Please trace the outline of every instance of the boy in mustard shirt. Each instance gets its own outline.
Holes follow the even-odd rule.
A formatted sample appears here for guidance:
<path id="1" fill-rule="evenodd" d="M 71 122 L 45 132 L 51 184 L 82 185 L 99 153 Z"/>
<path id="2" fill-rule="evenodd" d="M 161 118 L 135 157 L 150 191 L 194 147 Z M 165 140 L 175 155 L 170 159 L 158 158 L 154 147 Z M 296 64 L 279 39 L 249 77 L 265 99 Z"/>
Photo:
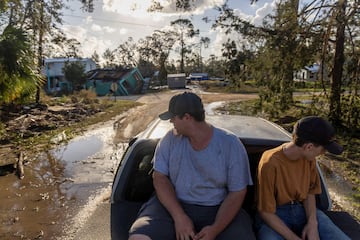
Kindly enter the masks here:
<path id="1" fill-rule="evenodd" d="M 256 228 L 258 239 L 263 240 L 286 239 L 305 239 L 312 240 L 323 239 L 329 240 L 334 239 L 338 240 L 349 239 L 321 210 L 316 209 L 315 194 L 321 194 L 321 188 L 320 181 L 316 166 L 316 157 L 323 154 L 327 151 L 334 154 L 341 154 L 344 149 L 333 140 L 335 131 L 331 124 L 322 118 L 313 116 L 303 118 L 296 123 L 294 128 L 292 141 L 284 144 L 278 147 L 264 152 L 258 166 L 257 205 L 258 211 Z"/>

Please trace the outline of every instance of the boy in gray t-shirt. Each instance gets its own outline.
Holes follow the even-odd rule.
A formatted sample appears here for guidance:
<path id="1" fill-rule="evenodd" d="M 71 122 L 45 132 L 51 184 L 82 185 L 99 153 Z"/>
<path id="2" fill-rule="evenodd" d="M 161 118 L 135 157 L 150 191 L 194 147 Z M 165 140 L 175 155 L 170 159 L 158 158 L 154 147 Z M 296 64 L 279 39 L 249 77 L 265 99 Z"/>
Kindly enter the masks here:
<path id="1" fill-rule="evenodd" d="M 168 111 L 159 116 L 164 120 L 170 119 L 174 126 L 173 130 L 169 131 L 159 143 L 154 156 L 154 166 L 153 181 L 156 193 L 142 208 L 137 219 L 132 226 L 129 233 L 130 240 L 153 239 L 216 239 L 220 240 L 239 239 L 255 239 L 250 218 L 241 207 L 245 197 L 247 186 L 252 184 L 247 154 L 243 145 L 237 137 L 229 131 L 212 126 L 206 122 L 202 101 L 196 94 L 187 92 L 174 96 L 170 101 Z"/>

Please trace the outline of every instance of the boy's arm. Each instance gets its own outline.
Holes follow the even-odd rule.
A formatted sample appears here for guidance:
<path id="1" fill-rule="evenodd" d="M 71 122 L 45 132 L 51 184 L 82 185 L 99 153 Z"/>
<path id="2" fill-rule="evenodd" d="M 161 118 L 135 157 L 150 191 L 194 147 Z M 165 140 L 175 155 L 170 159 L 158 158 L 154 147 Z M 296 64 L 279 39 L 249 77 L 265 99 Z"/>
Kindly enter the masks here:
<path id="1" fill-rule="evenodd" d="M 168 211 L 174 220 L 177 239 L 190 239 L 189 237 L 193 238 L 195 235 L 194 227 L 192 222 L 190 218 L 186 214 L 183 209 L 178 200 L 173 186 L 167 176 L 155 170 L 153 173 L 153 182 L 156 193 L 159 200 L 162 204 Z"/>
<path id="2" fill-rule="evenodd" d="M 318 225 L 316 213 L 316 204 L 315 195 L 311 194 L 310 193 L 306 199 L 305 199 L 303 203 L 307 218 L 307 223 L 304 228 L 302 233 L 302 237 L 304 238 L 311 239 L 319 239 L 318 229 Z"/>
<path id="3" fill-rule="evenodd" d="M 282 220 L 274 213 L 259 211 L 259 213 L 264 222 L 274 230 L 284 237 L 286 239 L 300 240 L 301 238 L 298 237 L 294 232 L 290 230 Z"/>

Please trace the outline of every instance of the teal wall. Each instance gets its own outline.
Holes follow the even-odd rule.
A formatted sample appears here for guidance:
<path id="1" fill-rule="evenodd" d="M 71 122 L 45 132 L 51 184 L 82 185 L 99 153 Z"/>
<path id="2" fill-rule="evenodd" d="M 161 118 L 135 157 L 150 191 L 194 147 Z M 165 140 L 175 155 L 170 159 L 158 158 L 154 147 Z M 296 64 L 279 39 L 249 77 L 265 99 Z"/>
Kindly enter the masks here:
<path id="1" fill-rule="evenodd" d="M 138 70 L 138 69 L 135 68 L 127 74 L 121 79 L 116 81 L 117 85 L 117 90 L 114 95 L 110 90 L 111 88 L 112 81 L 95 80 L 95 84 L 94 85 L 94 80 L 87 80 L 86 84 L 85 85 L 86 89 L 94 89 L 98 96 L 112 95 L 123 96 L 124 96 L 135 93 L 140 93 L 144 80 L 141 74 Z"/>

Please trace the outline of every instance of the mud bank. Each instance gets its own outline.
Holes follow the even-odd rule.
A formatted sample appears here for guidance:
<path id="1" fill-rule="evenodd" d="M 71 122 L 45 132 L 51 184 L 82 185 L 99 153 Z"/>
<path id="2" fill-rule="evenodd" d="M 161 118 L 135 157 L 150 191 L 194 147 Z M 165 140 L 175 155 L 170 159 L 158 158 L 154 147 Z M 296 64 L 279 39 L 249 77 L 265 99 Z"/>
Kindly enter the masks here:
<path id="1" fill-rule="evenodd" d="M 80 228 L 82 224 L 95 209 L 98 203 L 107 198 L 110 190 L 115 168 L 118 164 L 122 155 L 124 148 L 123 144 L 119 143 L 115 145 L 113 141 L 116 131 L 112 121 L 93 126 L 89 131 L 65 144 L 61 144 L 56 148 L 40 154 L 29 160 L 25 168 L 25 178 L 21 180 L 13 174 L 6 175 L 0 178 L 0 198 L 2 199 L 0 209 L 0 239 L 55 239 L 60 236 L 70 236 Z"/>

